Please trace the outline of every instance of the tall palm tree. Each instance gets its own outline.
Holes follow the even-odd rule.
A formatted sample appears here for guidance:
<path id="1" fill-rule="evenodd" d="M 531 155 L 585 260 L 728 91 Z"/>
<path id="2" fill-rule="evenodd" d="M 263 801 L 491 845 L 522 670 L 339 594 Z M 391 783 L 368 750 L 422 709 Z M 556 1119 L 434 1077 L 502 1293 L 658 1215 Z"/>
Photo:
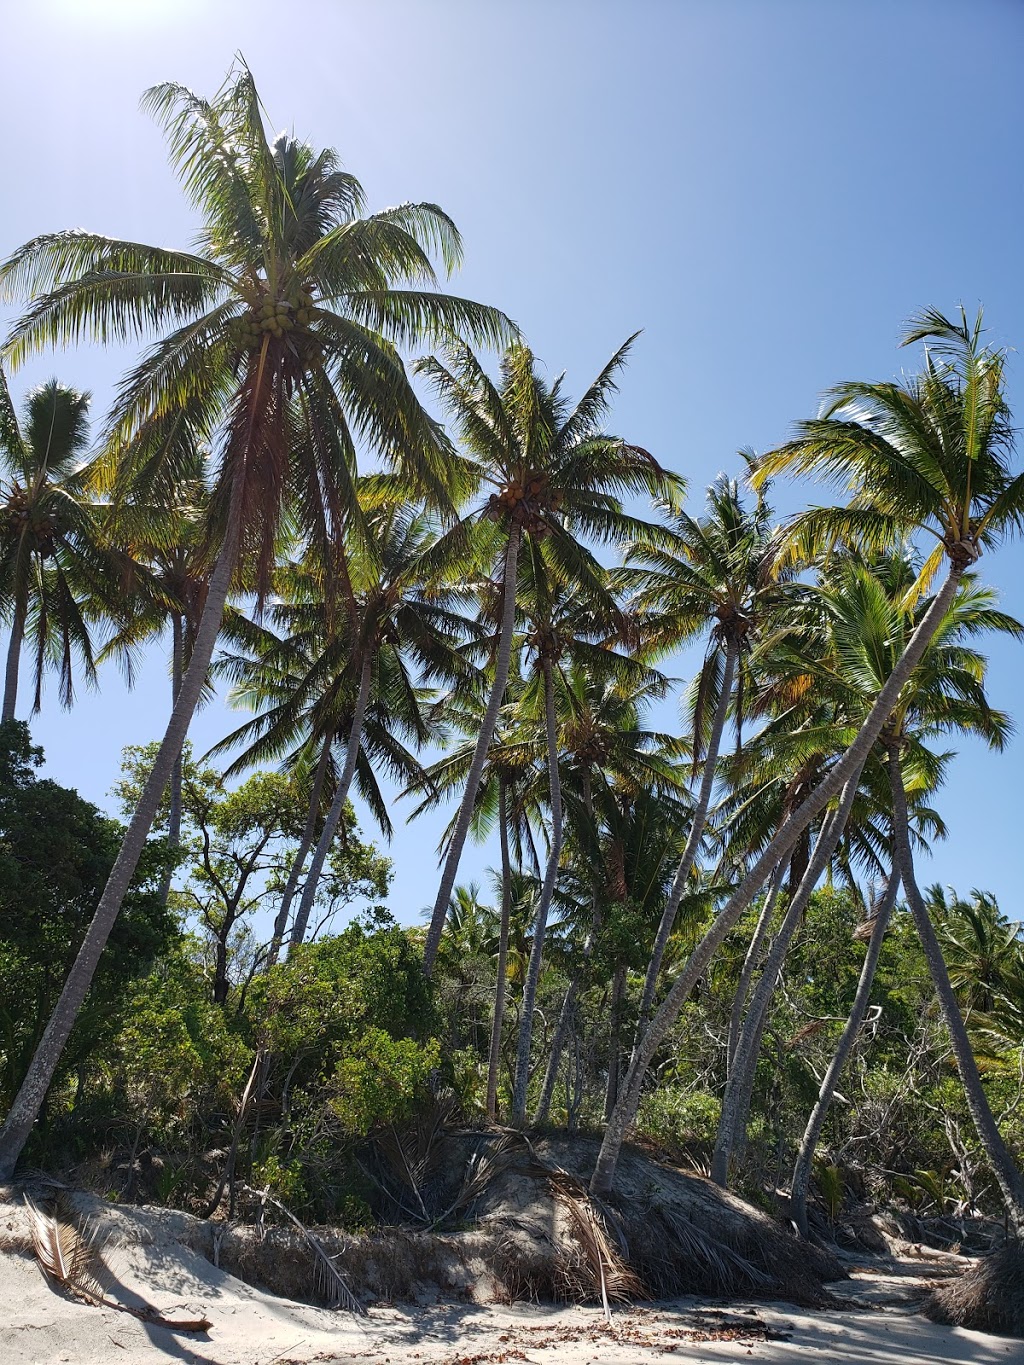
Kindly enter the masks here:
<path id="1" fill-rule="evenodd" d="M 607 1127 L 590 1188 L 599 1196 L 610 1191 L 621 1146 L 638 1104 L 647 1067 L 710 959 L 782 858 L 788 855 L 805 829 L 864 765 L 902 689 L 952 602 L 963 574 L 983 551 L 1024 523 L 1024 475 L 1012 472 L 1013 430 L 1003 390 L 1003 352 L 982 345 L 980 317 L 974 327 L 929 310 L 911 326 L 905 341 L 930 340 L 921 375 L 904 383 L 845 384 L 835 391 L 823 417 L 804 424 L 796 440 L 760 461 L 756 481 L 786 470 L 822 474 L 854 491 L 847 507 L 812 509 L 796 518 L 789 531 L 790 557 L 810 559 L 828 545 L 848 540 L 870 549 L 901 542 L 920 531 L 937 541 L 915 586 L 922 593 L 945 556 L 948 572 L 843 758 L 786 821 L 739 884 L 668 993 L 637 1046 L 627 1081 Z"/>
<path id="2" fill-rule="evenodd" d="M 425 971 L 431 972 L 493 731 L 505 693 L 511 663 L 522 541 L 536 542 L 553 581 L 585 587 L 600 584 L 604 571 L 581 539 L 605 542 L 645 529 L 622 511 L 618 497 L 638 493 L 668 497 L 679 484 L 645 451 L 603 431 L 603 421 L 634 337 L 629 339 L 614 355 L 575 407 L 563 392 L 561 376 L 551 385 L 542 379 L 533 352 L 519 342 L 503 354 L 500 384 L 494 384 L 468 346 L 450 348 L 443 361 L 432 355 L 418 365 L 452 416 L 480 482 L 495 489 L 483 504 L 476 504 L 443 540 L 439 550 L 453 562 L 457 549 L 469 565 L 489 562 L 497 567 L 491 577 L 500 584 L 501 605 L 491 688 L 459 812 L 449 844 L 425 945 Z"/>
<path id="3" fill-rule="evenodd" d="M 449 269 L 459 260 L 460 240 L 451 220 L 432 204 L 406 205 L 362 219 L 363 190 L 329 150 L 319 152 L 287 135 L 268 141 L 255 83 L 243 66 L 209 102 L 177 84 L 155 86 L 144 99 L 166 129 L 172 162 L 204 224 L 196 252 L 174 251 L 75 230 L 48 234 L 23 245 L 0 269 L 0 286 L 32 295 L 31 305 L 15 326 L 5 352 L 13 364 L 43 346 L 162 333 L 124 380 L 110 417 L 107 477 L 115 503 L 130 493 L 159 503 L 176 483 L 182 452 L 206 443 L 220 458 L 211 493 L 209 535 L 217 551 L 194 648 L 170 723 L 89 931 L 0 1138 L 0 1178 L 8 1178 L 31 1129 L 137 863 L 201 692 L 240 554 L 251 557 L 258 590 L 267 591 L 283 509 L 293 507 L 305 534 L 331 563 L 344 526 L 360 524 L 353 491 L 356 436 L 361 436 L 437 502 L 449 504 L 454 454 L 417 399 L 398 351 L 402 345 L 466 329 L 488 344 L 506 339 L 512 329 L 500 313 L 434 291 L 430 251 L 437 248 Z"/>
<path id="4" fill-rule="evenodd" d="M 713 622 L 692 705 L 693 766 L 702 771 L 688 836 L 665 904 L 648 966 L 639 1009 L 638 1036 L 644 1031 L 653 1004 L 664 955 L 705 832 L 727 713 L 733 706 L 738 729 L 743 714 L 743 653 L 749 650 L 779 597 L 771 510 L 760 493 L 752 510 L 744 506 L 738 482 L 721 477 L 708 489 L 706 514 L 698 519 L 676 510 L 668 528 L 658 527 L 655 539 L 638 540 L 630 549 L 629 563 L 644 566 L 633 574 L 637 602 L 652 619 L 648 627 L 661 649 L 686 643 Z"/>
<path id="5" fill-rule="evenodd" d="M 88 490 L 84 455 L 87 445 L 89 396 L 51 380 L 31 393 L 26 404 L 24 424 L 19 423 L 4 375 L 0 368 L 0 459 L 3 463 L 0 503 L 0 602 L 11 617 L 1 721 L 15 718 L 20 665 L 27 630 L 35 633 L 35 710 L 39 707 L 42 678 L 47 662 L 54 661 L 59 669 L 61 701 L 70 706 L 73 694 L 73 655 L 76 650 L 91 681 L 95 676 L 92 638 L 86 600 L 91 593 L 101 593 L 106 611 L 115 610 L 119 566 L 117 554 L 103 547 L 94 501 Z"/>

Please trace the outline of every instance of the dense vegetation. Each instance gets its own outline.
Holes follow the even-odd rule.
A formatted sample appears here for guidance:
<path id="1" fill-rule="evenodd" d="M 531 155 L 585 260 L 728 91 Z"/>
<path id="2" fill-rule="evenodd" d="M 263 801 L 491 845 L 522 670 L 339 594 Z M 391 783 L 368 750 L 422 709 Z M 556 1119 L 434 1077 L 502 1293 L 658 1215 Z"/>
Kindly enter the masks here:
<path id="1" fill-rule="evenodd" d="M 918 888 L 914 858 L 945 833 L 940 802 L 957 735 L 1004 747 L 1013 725 L 986 695 L 986 638 L 1024 633 L 980 578 L 982 555 L 1019 529 L 1024 505 L 1000 353 L 967 318 L 924 312 L 906 333 L 924 352 L 911 379 L 840 384 L 784 448 L 742 460 L 703 495 L 607 425 L 629 340 L 577 401 L 551 381 L 503 313 L 438 291 L 432 257 L 453 268 L 461 248 L 454 224 L 429 203 L 363 216 L 362 189 L 334 158 L 283 135 L 268 143 L 251 77 L 241 69 L 209 103 L 174 85 L 148 93 L 204 232 L 194 253 L 63 231 L 27 243 L 0 270 L 3 286 L 26 305 L 4 351 L 9 372 L 35 350 L 76 340 L 149 339 L 88 456 L 87 397 L 56 381 L 27 396 L 23 416 L 0 383 L 3 509 L 0 525 L 0 600 L 10 631 L 0 750 L 0 1177 L 24 1160 L 69 1164 L 127 1197 L 154 1197 L 213 1212 L 255 1186 L 302 1214 L 359 1227 L 375 1215 L 430 1219 L 396 1195 L 386 1154 L 404 1125 L 436 1113 L 603 1133 L 593 1192 L 610 1191 L 623 1138 L 632 1130 L 762 1200 L 783 1189 L 802 1232 L 810 1183 L 833 1212 L 850 1191 L 942 1216 L 990 1213 L 1024 1227 L 1024 944 L 991 895 Z M 173 662 L 165 738 L 123 755 L 122 826 L 36 772 L 41 757 L 15 716 L 24 654 L 32 658 L 37 709 L 48 669 L 69 706 L 75 677 L 167 638 Z M 402 928 L 388 908 L 390 861 L 355 823 L 354 791 L 388 840 L 395 789 L 452 809 L 433 906 L 424 927 Z M 202 758 L 185 741 L 193 710 L 218 682 L 250 717 Z M 782 522 L 772 512 L 772 481 L 793 473 L 820 479 L 837 497 Z M 670 733 L 653 727 L 678 650 L 694 644 L 704 657 Z M 501 856 L 488 889 L 458 883 L 465 841 L 497 833 Z M 421 406 L 411 367 L 431 387 L 436 413 Z"/>

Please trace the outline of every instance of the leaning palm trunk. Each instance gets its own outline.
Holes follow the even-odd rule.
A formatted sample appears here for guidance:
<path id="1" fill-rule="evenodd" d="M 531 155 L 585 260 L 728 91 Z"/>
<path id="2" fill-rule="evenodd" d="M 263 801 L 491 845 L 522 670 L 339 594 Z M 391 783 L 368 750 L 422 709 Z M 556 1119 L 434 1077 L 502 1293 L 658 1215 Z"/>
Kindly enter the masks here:
<path id="1" fill-rule="evenodd" d="M 790 1203 L 791 1217 L 802 1237 L 808 1238 L 807 1199 L 810 1174 L 819 1137 L 834 1097 L 842 1072 L 863 1024 L 885 935 L 900 885 L 899 873 L 894 869 L 891 874 L 882 900 L 873 917 L 870 937 L 853 1004 L 835 1053 L 821 1083 L 818 1099 L 809 1118 L 797 1155 L 792 1181 Z"/>
<path id="2" fill-rule="evenodd" d="M 534 924 L 532 945 L 524 989 L 519 1031 L 511 1118 L 514 1126 L 525 1126 L 534 1011 L 548 917 L 561 857 L 563 837 L 563 818 L 553 675 L 550 657 L 544 654 L 543 668 L 551 815 L 551 839 L 545 876 Z"/>
<path id="3" fill-rule="evenodd" d="M 19 677 L 20 659 L 24 636 L 27 606 L 22 593 L 16 602 L 6 663 L 5 684 L 2 713 L 0 713 L 0 724 L 14 720 L 15 715 Z"/>
<path id="4" fill-rule="evenodd" d="M 176 854 L 180 844 L 183 797 L 183 764 L 182 755 L 179 751 L 171 774 L 167 843 Z M 181 615 L 175 611 L 172 615 L 172 710 L 177 701 L 181 689 L 183 670 L 183 624 Z M 161 883 L 159 893 L 162 904 L 167 905 L 174 870 L 173 866 L 168 866 Z"/>
<path id="5" fill-rule="evenodd" d="M 760 962 L 762 949 L 770 927 L 776 904 L 786 872 L 786 862 L 781 861 L 771 881 L 746 955 L 732 1006 L 727 1042 L 727 1074 L 732 1075 L 748 997 L 755 972 Z"/>
<path id="6" fill-rule="evenodd" d="M 613 976 L 610 1007 L 609 1055 L 603 1118 L 607 1121 L 614 1109 L 619 1093 L 621 1066 L 621 1031 L 622 1011 L 626 981 L 626 966 L 620 963 Z"/>
<path id="7" fill-rule="evenodd" d="M 790 815 L 718 915 L 676 979 L 636 1049 L 615 1110 L 608 1124 L 591 1183 L 591 1192 L 599 1197 L 610 1193 L 621 1148 L 637 1108 L 646 1071 L 657 1050 L 725 936 L 731 931 L 769 875 L 794 847 L 799 837 L 826 805 L 840 793 L 849 777 L 861 770 L 881 732 L 902 689 L 949 608 L 964 571 L 953 562 L 942 587 L 912 634 L 905 650 L 882 689 L 849 750 L 805 801 Z"/>
<path id="8" fill-rule="evenodd" d="M 772 998 L 781 976 L 785 959 L 795 933 L 804 916 L 813 889 L 826 869 L 844 831 L 861 777 L 859 771 L 846 782 L 839 807 L 824 823 L 806 870 L 783 919 L 750 1002 L 732 1069 L 728 1079 L 711 1167 L 711 1178 L 721 1185 L 726 1186 L 733 1150 L 745 1147 L 746 1129 L 758 1058 Z"/>
<path id="9" fill-rule="evenodd" d="M 233 489 L 227 531 L 210 579 L 206 601 L 188 667 L 164 737 L 90 925 L 29 1068 L 0 1133 L 0 1181 L 9 1180 L 41 1107 L 61 1056 L 131 882 L 200 697 L 220 628 L 238 552 L 242 487 L 239 480 Z"/>
<path id="10" fill-rule="evenodd" d="M 307 817 L 282 895 L 281 902 L 274 922 L 272 939 L 267 952 L 266 970 L 272 968 L 277 962 L 284 939 L 292 902 L 316 833 L 316 827 L 319 819 L 321 798 L 329 764 L 333 738 L 329 735 L 323 744 L 313 780 Z"/>
<path id="11" fill-rule="evenodd" d="M 1024 1180 L 1015 1165 L 1000 1134 L 985 1093 L 966 1029 L 950 980 L 939 942 L 916 881 L 910 842 L 906 798 L 897 744 L 889 747 L 889 769 L 893 808 L 895 847 L 900 874 L 939 1003 L 942 1016 L 950 1036 L 967 1103 L 978 1135 L 1003 1196 L 1010 1220 L 1017 1234 L 1024 1235 Z"/>
<path id="12" fill-rule="evenodd" d="M 507 964 L 511 906 L 511 871 L 509 851 L 507 799 L 507 781 L 499 775 L 498 810 L 502 892 L 494 1005 L 489 1052 L 486 1111 L 488 1120 L 495 1121 L 497 1116 L 497 1096 L 501 1051 L 501 1040 L 507 994 Z"/>
<path id="13" fill-rule="evenodd" d="M 690 831 L 665 906 L 651 953 L 640 1003 L 635 1039 L 637 1045 L 647 1026 L 655 996 L 662 963 L 674 927 L 677 914 L 697 852 L 704 834 L 715 776 L 715 772 L 739 653 L 737 642 L 731 637 L 728 642 L 720 696 L 716 708 L 697 801 L 693 814 Z"/>
<path id="14" fill-rule="evenodd" d="M 357 763 L 362 737 L 364 719 L 372 681 L 372 659 L 368 650 L 363 659 L 358 692 L 346 748 L 345 764 L 311 861 L 290 938 L 289 955 L 303 942 L 322 870 L 342 816 Z"/>
<path id="15" fill-rule="evenodd" d="M 432 973 L 462 852 L 469 830 L 489 748 L 505 693 L 510 666 L 514 632 L 518 555 L 522 531 L 518 522 L 511 526 L 505 557 L 501 626 L 492 687 L 478 737 L 458 816 L 445 859 L 442 876 L 425 943 L 424 954 L 424 971 L 429 977 Z"/>
<path id="16" fill-rule="evenodd" d="M 541 1126 L 547 1121 L 565 1043 L 574 1014 L 579 993 L 595 947 L 602 919 L 600 897 L 596 877 L 592 897 L 591 921 L 578 964 L 575 968 L 566 993 L 551 1043 L 548 1063 L 540 1096 L 533 1120 L 534 1126 Z M 585 806 L 589 821 L 593 826 L 594 812 L 589 768 L 584 768 L 582 779 Z"/>

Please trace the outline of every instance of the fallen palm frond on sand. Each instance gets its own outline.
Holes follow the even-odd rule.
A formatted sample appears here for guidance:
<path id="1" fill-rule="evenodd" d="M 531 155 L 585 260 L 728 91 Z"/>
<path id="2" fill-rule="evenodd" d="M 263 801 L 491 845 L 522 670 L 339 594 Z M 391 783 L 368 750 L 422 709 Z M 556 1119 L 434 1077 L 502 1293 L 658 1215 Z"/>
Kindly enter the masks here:
<path id="1" fill-rule="evenodd" d="M 129 1314 L 145 1322 L 177 1331 L 206 1332 L 212 1324 L 208 1319 L 172 1319 L 166 1317 L 151 1305 L 136 1307 L 121 1303 L 107 1291 L 106 1279 L 109 1273 L 102 1259 L 98 1230 L 58 1204 L 59 1213 L 42 1211 L 26 1193 L 24 1199 L 29 1215 L 33 1246 L 38 1263 L 47 1275 L 75 1297 L 89 1303 Z"/>

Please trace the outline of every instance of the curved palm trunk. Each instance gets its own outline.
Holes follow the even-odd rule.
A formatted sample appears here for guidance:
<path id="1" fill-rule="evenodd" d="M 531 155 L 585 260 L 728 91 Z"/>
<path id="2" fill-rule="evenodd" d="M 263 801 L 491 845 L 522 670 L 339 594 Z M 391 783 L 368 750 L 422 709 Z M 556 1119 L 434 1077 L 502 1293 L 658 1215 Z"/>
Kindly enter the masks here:
<path id="1" fill-rule="evenodd" d="M 171 776 L 167 843 L 176 852 L 180 845 L 183 796 L 183 759 L 180 751 L 174 763 Z M 181 690 L 183 670 L 183 624 L 181 615 L 175 611 L 172 615 L 172 711 Z M 162 880 L 159 891 L 161 902 L 166 906 L 170 891 L 174 869 L 169 867 Z"/>
<path id="2" fill-rule="evenodd" d="M 0 1133 L 0 1182 L 9 1179 L 40 1110 L 68 1038 L 134 874 L 200 697 L 220 628 L 238 552 L 242 488 L 239 480 L 232 492 L 227 532 L 213 571 L 192 654 L 161 745 L 86 935 L 19 1091 Z"/>
<path id="3" fill-rule="evenodd" d="M 677 978 L 637 1046 L 618 1102 L 606 1129 L 590 1188 L 598 1198 L 610 1193 L 620 1150 L 636 1112 L 646 1071 L 659 1046 L 724 938 L 731 931 L 771 872 L 789 854 L 804 830 L 828 803 L 839 794 L 849 777 L 863 767 L 889 716 L 903 686 L 920 659 L 955 595 L 964 571 L 952 563 L 942 587 L 914 631 L 901 658 L 878 695 L 850 749 L 800 807 L 790 815 L 718 915 Z"/>
<path id="4" fill-rule="evenodd" d="M 522 531 L 516 522 L 510 529 L 505 557 L 501 627 L 495 666 L 495 674 L 487 707 L 483 718 L 458 816 L 449 845 L 425 943 L 424 954 L 424 971 L 429 977 L 432 973 L 462 852 L 469 830 L 487 756 L 507 685 L 513 642 L 516 595 L 518 555 Z"/>
<path id="5" fill-rule="evenodd" d="M 501 1039 L 507 993 L 507 966 L 511 903 L 511 874 L 508 831 L 507 786 L 505 779 L 499 776 L 498 814 L 501 861 L 502 894 L 495 993 L 489 1053 L 486 1110 L 488 1119 L 494 1122 L 497 1117 L 497 1094 L 501 1053 Z"/>
<path id="6" fill-rule="evenodd" d="M 291 905 L 316 832 L 316 826 L 319 818 L 321 797 L 330 759 L 333 738 L 329 737 L 323 743 L 312 786 L 308 814 L 283 892 L 279 909 L 274 922 L 272 939 L 267 952 L 266 970 L 272 968 L 277 962 L 284 939 Z"/>
<path id="7" fill-rule="evenodd" d="M 916 881 L 910 842 L 906 798 L 897 745 L 889 747 L 889 769 L 893 808 L 895 845 L 900 874 L 945 1023 L 951 1039 L 967 1102 L 976 1130 L 1003 1196 L 1011 1223 L 1018 1235 L 1024 1234 L 1024 1182 L 1005 1145 L 988 1102 L 938 940 Z"/>
<path id="8" fill-rule="evenodd" d="M 525 1126 L 534 1011 L 548 917 L 560 861 L 563 838 L 563 819 L 553 675 L 550 657 L 545 654 L 543 660 L 547 746 L 552 825 L 550 846 L 545 877 L 535 920 L 532 946 L 524 988 L 518 1042 L 511 1121 L 514 1126 Z"/>
<path id="9" fill-rule="evenodd" d="M 24 591 L 20 591 L 16 602 L 6 662 L 5 685 L 2 712 L 0 716 L 0 723 L 6 723 L 15 719 L 21 653 L 24 637 L 27 608 Z"/>
<path id="10" fill-rule="evenodd" d="M 781 861 L 771 882 L 746 955 L 732 1006 L 727 1043 L 727 1075 L 732 1074 L 747 1001 L 755 972 L 760 961 L 762 948 L 773 918 L 775 906 L 786 874 L 786 863 Z"/>
<path id="11" fill-rule="evenodd" d="M 591 921 L 581 954 L 581 958 L 571 978 L 551 1043 L 549 1059 L 540 1097 L 533 1120 L 534 1127 L 543 1125 L 547 1121 L 562 1056 L 580 989 L 596 944 L 602 918 L 598 880 L 595 875 L 592 897 Z M 582 778 L 584 802 L 589 820 L 593 826 L 594 814 L 591 780 L 589 768 L 584 768 Z"/>
<path id="12" fill-rule="evenodd" d="M 372 661 L 368 651 L 363 660 L 356 703 L 353 714 L 346 750 L 345 764 L 321 833 L 312 857 L 290 938 L 289 955 L 303 942 L 322 870 L 341 818 L 355 771 L 361 742 L 363 725 L 372 679 Z"/>
<path id="13" fill-rule="evenodd" d="M 730 638 L 728 642 L 720 697 L 714 714 L 712 731 L 705 759 L 703 773 L 690 830 L 670 891 L 654 942 L 642 992 L 635 1038 L 638 1043 L 646 1028 L 655 996 L 662 963 L 691 870 L 705 829 L 717 764 L 739 652 L 737 641 Z"/>
<path id="14" fill-rule="evenodd" d="M 890 876 L 882 902 L 877 909 L 853 1004 L 835 1053 L 821 1083 L 818 1099 L 809 1118 L 799 1149 L 794 1168 L 790 1196 L 791 1217 L 802 1237 L 808 1238 L 807 1199 L 810 1174 L 820 1134 L 832 1103 L 841 1074 L 863 1025 L 884 938 L 901 882 L 895 868 Z"/>
<path id="15" fill-rule="evenodd" d="M 727 1185 L 730 1162 L 734 1149 L 745 1147 L 746 1128 L 757 1065 L 771 1001 L 781 976 L 785 958 L 815 886 L 826 869 L 844 830 L 856 795 L 860 772 L 848 779 L 838 808 L 825 822 L 797 891 L 784 917 L 749 1006 L 738 1046 L 734 1065 L 728 1079 L 711 1167 L 711 1178 L 721 1185 Z"/>

